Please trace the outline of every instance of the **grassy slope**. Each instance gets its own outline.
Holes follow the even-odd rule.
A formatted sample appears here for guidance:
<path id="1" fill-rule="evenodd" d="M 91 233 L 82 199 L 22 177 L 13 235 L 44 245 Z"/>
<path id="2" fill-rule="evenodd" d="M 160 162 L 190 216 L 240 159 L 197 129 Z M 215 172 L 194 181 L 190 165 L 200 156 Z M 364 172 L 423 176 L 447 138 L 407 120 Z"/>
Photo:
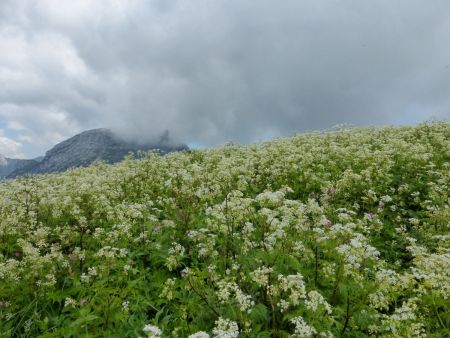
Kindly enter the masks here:
<path id="1" fill-rule="evenodd" d="M 102 164 L 57 175 L 46 175 L 0 183 L 0 337 L 135 337 L 144 335 L 142 329 L 147 322 L 156 325 L 163 331 L 162 336 L 186 337 L 201 330 L 217 337 L 225 319 L 231 332 L 236 324 L 241 337 L 299 337 L 311 334 L 357 337 L 372 335 L 401 337 L 425 334 L 441 338 L 449 333 L 450 266 L 449 241 L 450 124 L 434 123 L 414 127 L 368 129 L 306 134 L 261 144 L 242 146 L 233 145 L 202 151 L 192 151 L 164 156 L 150 155 L 144 160 L 128 160 L 113 166 Z"/>

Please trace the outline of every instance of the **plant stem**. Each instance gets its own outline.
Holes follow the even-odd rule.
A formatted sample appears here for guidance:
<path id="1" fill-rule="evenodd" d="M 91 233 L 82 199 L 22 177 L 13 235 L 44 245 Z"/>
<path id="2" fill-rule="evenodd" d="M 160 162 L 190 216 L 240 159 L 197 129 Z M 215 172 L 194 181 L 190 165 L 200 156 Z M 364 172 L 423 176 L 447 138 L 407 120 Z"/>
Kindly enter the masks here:
<path id="1" fill-rule="evenodd" d="M 194 292 L 194 293 L 198 295 L 201 299 L 207 306 L 210 310 L 214 312 L 214 314 L 218 317 L 220 317 L 220 314 L 211 306 L 207 300 L 200 292 L 195 289 L 189 278 L 187 278 L 189 284 L 191 288 Z"/>
<path id="2" fill-rule="evenodd" d="M 318 251 L 318 247 L 316 244 L 315 253 L 315 280 L 314 278 L 315 287 L 317 287 L 318 281 L 318 274 L 319 264 Z"/>
<path id="3" fill-rule="evenodd" d="M 343 336 L 347 328 L 350 317 L 350 300 L 349 293 L 347 290 L 347 298 L 346 315 L 344 325 L 344 326 L 341 332 L 341 336 Z"/>
<path id="4" fill-rule="evenodd" d="M 436 316 L 438 319 L 440 325 L 443 329 L 447 329 L 446 325 L 443 323 L 442 318 L 441 318 L 437 309 L 436 306 L 434 299 L 433 297 L 433 311 L 435 312 Z"/>

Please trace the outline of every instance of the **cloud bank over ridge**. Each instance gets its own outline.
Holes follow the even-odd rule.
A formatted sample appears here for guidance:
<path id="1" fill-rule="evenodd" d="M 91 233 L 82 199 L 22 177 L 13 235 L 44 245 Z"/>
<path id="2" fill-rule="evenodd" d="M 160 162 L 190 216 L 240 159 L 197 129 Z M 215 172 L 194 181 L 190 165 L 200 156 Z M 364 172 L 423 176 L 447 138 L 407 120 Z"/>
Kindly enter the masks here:
<path id="1" fill-rule="evenodd" d="M 450 31 L 450 3 L 438 0 L 431 2 L 412 0 L 366 2 L 308 1 L 236 1 L 104 0 L 57 1 L 3 0 L 0 6 L 0 154 L 35 156 L 52 145 L 84 129 L 106 126 L 126 136 L 147 139 L 155 138 L 165 130 L 183 142 L 214 146 L 228 141 L 249 142 L 306 130 L 327 128 L 339 123 L 352 123 L 357 125 L 410 124 L 434 117 L 445 119 L 450 117 L 450 49 L 447 42 Z"/>

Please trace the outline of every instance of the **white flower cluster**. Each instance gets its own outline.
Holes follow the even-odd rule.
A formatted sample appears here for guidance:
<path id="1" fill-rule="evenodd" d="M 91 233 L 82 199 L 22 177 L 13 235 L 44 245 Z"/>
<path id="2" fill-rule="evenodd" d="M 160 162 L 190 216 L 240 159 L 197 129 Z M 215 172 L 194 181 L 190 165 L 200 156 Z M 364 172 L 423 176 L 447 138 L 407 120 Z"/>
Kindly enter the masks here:
<path id="1" fill-rule="evenodd" d="M 181 260 L 183 257 L 185 253 L 185 249 L 181 244 L 174 242 L 170 248 L 169 247 L 168 254 L 169 254 L 166 259 L 166 267 L 171 271 L 176 268 L 180 266 L 181 262 Z"/>
<path id="2" fill-rule="evenodd" d="M 164 285 L 163 289 L 160 295 L 160 296 L 165 298 L 170 301 L 171 300 L 173 299 L 173 290 L 176 282 L 176 278 L 168 278 L 164 284 Z"/>
<path id="3" fill-rule="evenodd" d="M 295 317 L 291 319 L 291 322 L 295 325 L 294 334 L 291 336 L 294 338 L 306 338 L 314 336 L 317 332 L 315 328 L 307 324 L 304 319 L 300 316 L 299 317 Z"/>
<path id="4" fill-rule="evenodd" d="M 203 331 L 199 331 L 199 332 L 189 335 L 188 338 L 210 338 L 210 335 L 207 333 Z"/>
<path id="5" fill-rule="evenodd" d="M 146 324 L 143 328 L 142 330 L 146 333 L 148 338 L 160 338 L 162 334 L 162 331 L 156 326 L 150 324 Z"/>
<path id="6" fill-rule="evenodd" d="M 255 303 L 250 295 L 245 294 L 239 287 L 236 283 L 224 281 L 222 280 L 217 283 L 218 290 L 217 291 L 217 297 L 223 304 L 227 303 L 231 300 L 235 301 L 238 304 L 241 311 L 249 313 L 251 312 L 251 308 L 255 305 Z"/>
<path id="7" fill-rule="evenodd" d="M 252 280 L 260 286 L 263 287 L 267 287 L 269 283 L 269 279 L 270 275 L 273 271 L 273 268 L 263 266 L 250 273 Z"/>
<path id="8" fill-rule="evenodd" d="M 346 261 L 346 272 L 351 274 L 363 267 L 366 260 L 378 260 L 380 253 L 377 249 L 367 243 L 365 236 L 359 233 L 355 233 L 353 238 L 350 240 L 349 244 L 344 244 L 336 248 L 337 251 L 343 255 Z"/>
<path id="9" fill-rule="evenodd" d="M 64 307 L 69 307 L 74 308 L 78 305 L 77 301 L 72 298 L 68 297 L 65 300 Z"/>
<path id="10" fill-rule="evenodd" d="M 424 326 L 419 320 L 416 313 L 417 311 L 417 298 L 411 298 L 404 302 L 401 307 L 395 309 L 394 313 L 391 315 L 384 315 L 382 320 L 381 327 L 383 330 L 388 332 L 395 337 L 426 337 Z"/>
<path id="11" fill-rule="evenodd" d="M 288 192 L 292 192 L 293 190 L 287 187 L 285 189 L 273 192 L 274 191 L 266 191 L 260 194 L 256 197 L 256 199 L 262 206 L 270 208 L 277 207 L 283 204 L 285 198 L 285 194 Z"/>
<path id="12" fill-rule="evenodd" d="M 308 297 L 305 302 L 306 308 L 316 313 L 317 311 L 322 309 L 325 312 L 329 315 L 333 312 L 331 306 L 318 291 L 311 291 L 308 293 Z"/>
<path id="13" fill-rule="evenodd" d="M 414 256 L 413 261 L 414 265 L 411 269 L 412 273 L 416 280 L 420 281 L 419 288 L 419 292 L 422 294 L 428 294 L 431 292 L 435 292 L 435 294 L 444 299 L 450 299 L 450 249 L 439 247 L 437 252 L 430 254 L 425 248 L 414 245 L 407 248 Z"/>
<path id="14" fill-rule="evenodd" d="M 127 250 L 123 248 L 117 248 L 109 246 L 104 246 L 106 247 L 102 247 L 97 253 L 97 256 L 111 259 L 116 258 L 123 258 L 127 256 Z"/>
<path id="15" fill-rule="evenodd" d="M 376 291 L 370 294 L 369 295 L 370 306 L 376 309 L 383 310 L 387 310 L 392 302 L 394 302 L 398 294 L 408 289 L 413 288 L 416 282 L 411 274 L 407 273 L 399 274 L 394 271 L 390 269 L 379 268 L 379 269 L 375 274 L 375 280 L 377 287 Z"/>
<path id="16" fill-rule="evenodd" d="M 219 318 L 215 323 L 215 326 L 212 332 L 214 338 L 237 338 L 239 334 L 239 328 L 236 322 L 220 317 Z"/>
<path id="17" fill-rule="evenodd" d="M 268 294 L 277 297 L 283 293 L 287 295 L 288 299 L 281 299 L 276 305 L 281 308 L 281 312 L 285 312 L 291 306 L 295 306 L 299 305 L 301 299 L 306 299 L 306 289 L 303 278 L 302 274 L 291 275 L 285 276 L 279 273 L 278 278 L 278 285 L 273 284 L 268 287 Z"/>

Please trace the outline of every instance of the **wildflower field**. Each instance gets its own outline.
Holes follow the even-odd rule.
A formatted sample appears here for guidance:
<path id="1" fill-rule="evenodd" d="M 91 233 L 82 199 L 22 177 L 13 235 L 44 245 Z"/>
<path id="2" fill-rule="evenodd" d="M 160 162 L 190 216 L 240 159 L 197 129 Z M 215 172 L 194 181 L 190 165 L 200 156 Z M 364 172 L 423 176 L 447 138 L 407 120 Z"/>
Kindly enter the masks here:
<path id="1" fill-rule="evenodd" d="M 230 145 L 206 150 L 195 150 L 161 156 L 152 153 L 138 160 L 130 158 L 114 166 L 98 163 L 86 169 L 74 169 L 63 174 L 36 176 L 0 183 L 0 337 L 367 337 L 449 337 L 450 322 L 450 123 L 434 122 L 412 127 L 355 129 L 306 134 L 247 146 Z"/>

